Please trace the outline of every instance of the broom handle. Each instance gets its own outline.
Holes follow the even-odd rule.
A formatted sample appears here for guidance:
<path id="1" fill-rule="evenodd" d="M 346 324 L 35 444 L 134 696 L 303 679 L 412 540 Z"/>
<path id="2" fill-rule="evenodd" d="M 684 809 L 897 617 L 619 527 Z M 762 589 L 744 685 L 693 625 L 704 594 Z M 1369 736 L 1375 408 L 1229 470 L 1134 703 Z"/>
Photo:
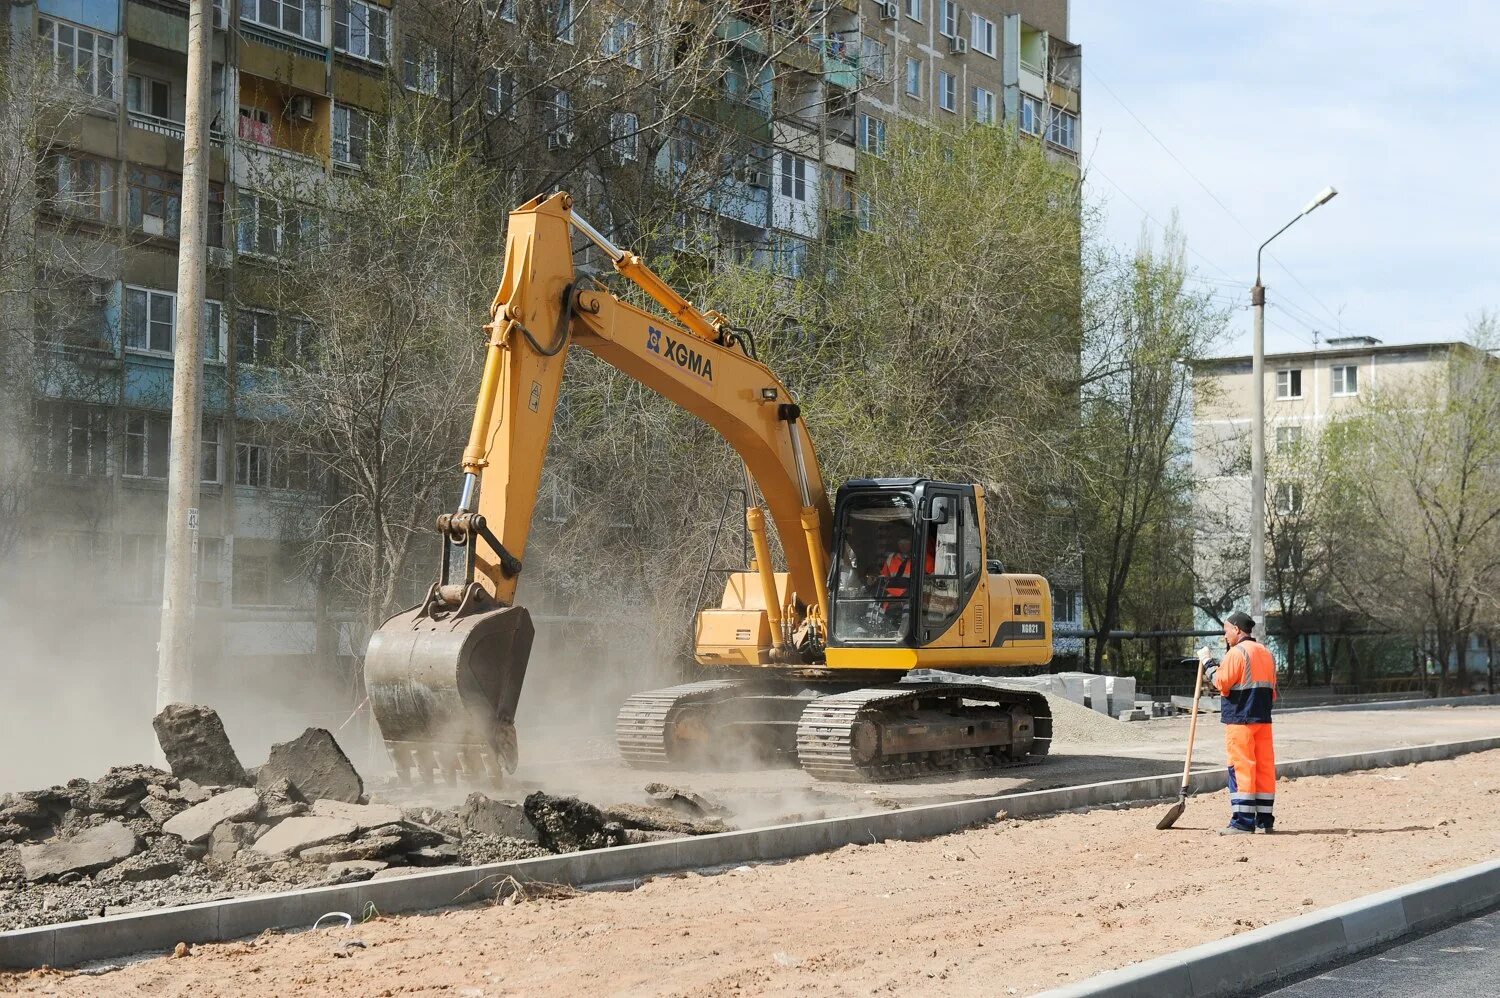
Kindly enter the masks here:
<path id="1" fill-rule="evenodd" d="M 1189 787 L 1189 777 L 1198 719 L 1198 710 L 1204 675 L 1204 664 L 1200 661 L 1196 678 L 1192 712 L 1186 756 L 1183 775 L 1181 795 L 1186 797 Z"/>

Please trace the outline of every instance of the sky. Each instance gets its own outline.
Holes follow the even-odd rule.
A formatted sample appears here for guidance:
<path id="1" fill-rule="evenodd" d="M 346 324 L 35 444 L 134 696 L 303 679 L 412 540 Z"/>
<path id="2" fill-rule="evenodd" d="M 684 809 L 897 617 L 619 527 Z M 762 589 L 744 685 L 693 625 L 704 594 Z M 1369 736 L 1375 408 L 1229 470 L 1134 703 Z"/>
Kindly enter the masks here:
<path id="1" fill-rule="evenodd" d="M 1500 311 L 1500 27 L 1500 4 L 1484 2 L 1392 3 L 1376 0 L 1072 0 L 1071 40 L 1083 45 L 1082 154 L 1088 192 L 1106 213 L 1105 236 L 1117 245 L 1135 245 L 1145 224 L 1156 237 L 1176 213 L 1197 285 L 1234 309 L 1218 355 L 1249 354 L 1253 327 L 1247 289 L 1253 284 L 1256 247 L 1295 215 L 1326 185 L 1337 187 L 1338 197 L 1296 223 L 1266 250 L 1267 352 L 1311 349 L 1315 336 L 1368 335 L 1393 343 L 1462 339 L 1470 320 L 1485 309 Z"/>

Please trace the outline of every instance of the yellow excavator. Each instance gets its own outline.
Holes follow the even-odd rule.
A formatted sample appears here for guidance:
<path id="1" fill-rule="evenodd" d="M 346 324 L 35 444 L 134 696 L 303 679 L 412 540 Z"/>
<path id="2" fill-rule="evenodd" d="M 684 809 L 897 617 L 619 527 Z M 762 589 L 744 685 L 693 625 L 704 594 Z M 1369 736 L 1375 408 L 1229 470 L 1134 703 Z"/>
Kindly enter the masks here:
<path id="1" fill-rule="evenodd" d="M 831 507 L 802 411 L 791 391 L 756 355 L 752 337 L 715 311 L 700 310 L 574 212 L 569 194 L 536 197 L 510 214 L 503 280 L 492 307 L 487 349 L 456 511 L 437 517 L 441 570 L 421 604 L 388 620 L 370 639 L 364 674 L 373 712 L 401 779 L 496 782 L 517 766 L 515 715 L 534 632 L 528 611 L 514 601 L 568 351 L 582 348 L 710 424 L 736 450 L 745 467 L 745 526 L 754 556 L 747 570 L 729 572 L 719 605 L 697 613 L 695 654 L 708 679 L 631 696 L 618 712 L 616 732 L 620 755 L 633 766 L 673 767 L 722 761 L 726 746 L 792 753 L 811 776 L 827 780 L 878 781 L 1036 761 L 1050 748 L 1051 717 L 1045 696 L 977 681 L 952 681 L 954 672 L 986 673 L 1046 664 L 1052 655 L 1051 591 L 1041 576 L 1007 573 L 985 553 L 985 495 L 979 486 L 917 478 L 847 480 Z M 574 234 L 581 235 L 660 306 L 664 316 L 638 307 L 574 271 Z M 774 570 L 766 513 L 781 539 L 786 570 Z"/>

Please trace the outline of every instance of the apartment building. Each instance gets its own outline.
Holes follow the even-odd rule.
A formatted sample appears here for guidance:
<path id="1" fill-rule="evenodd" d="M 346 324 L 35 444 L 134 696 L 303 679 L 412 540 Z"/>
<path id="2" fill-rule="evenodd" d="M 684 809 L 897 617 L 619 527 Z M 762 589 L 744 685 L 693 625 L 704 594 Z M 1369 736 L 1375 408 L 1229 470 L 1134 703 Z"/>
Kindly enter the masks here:
<path id="1" fill-rule="evenodd" d="M 360 168 L 393 90 L 474 102 L 496 127 L 545 136 L 541 154 L 558 162 L 580 146 L 582 94 L 522 79 L 537 49 L 518 34 L 533 12 L 514 0 L 483 3 L 486 32 L 518 32 L 511 65 L 471 67 L 438 45 L 428 11 L 380 0 L 218 0 L 212 38 L 210 263 L 199 521 L 199 643 L 200 681 L 212 684 L 253 673 L 277 690 L 327 680 L 363 641 L 349 619 L 298 579 L 299 524 L 314 472 L 309 456 L 277 450 L 262 439 L 243 402 L 256 384 L 276 377 L 277 356 L 301 349 L 311 329 L 253 298 L 254 273 L 318 224 L 315 215 L 264 193 L 269 174 L 320 182 Z M 172 378 L 187 46 L 186 0 L 40 0 L 8 6 L 10 33 L 34 39 L 82 104 L 47 161 L 37 220 L 36 267 L 50 278 L 33 303 L 37 372 L 30 438 L 34 470 L 28 506 L 40 513 L 24 543 L 40 578 L 68 582 L 84 570 L 99 582 L 74 596 L 93 605 L 120 661 L 153 662 L 162 582 L 166 463 Z M 718 22 L 716 42 L 733 51 L 720 93 L 699 102 L 655 152 L 644 148 L 646 108 L 614 107 L 601 121 L 608 140 L 597 162 L 579 169 L 583 184 L 605 169 L 680 170 L 710 136 L 731 134 L 738 152 L 681 219 L 677 247 L 729 253 L 737 261 L 797 274 L 810 246 L 855 209 L 859 152 L 879 153 L 889 120 L 1012 122 L 1063 159 L 1077 161 L 1080 49 L 1068 40 L 1067 0 L 974 0 L 971 9 L 940 0 L 836 0 L 784 20 L 760 5 Z M 622 74 L 650 74 L 652 56 L 636 47 L 640 15 L 587 17 L 571 0 L 538 5 L 558 45 L 598 48 Z"/>
<path id="2" fill-rule="evenodd" d="M 1299 513 L 1318 470 L 1301 444 L 1310 443 L 1329 422 L 1349 413 L 1373 391 L 1401 393 L 1403 386 L 1425 386 L 1437 378 L 1440 385 L 1455 352 L 1475 350 L 1467 343 L 1386 344 L 1370 336 L 1331 337 L 1321 349 L 1266 355 L 1264 401 L 1268 519 L 1273 521 Z M 1224 564 L 1224 554 L 1249 535 L 1251 416 L 1254 393 L 1251 356 L 1202 359 L 1194 362 L 1196 400 L 1193 418 L 1193 464 L 1199 525 L 1193 545 L 1199 575 L 1211 588 L 1231 571 L 1249 572 L 1243 564 Z M 1301 556 L 1294 538 L 1280 545 L 1268 543 L 1268 560 L 1277 559 L 1276 568 L 1294 577 Z M 1487 651 L 1476 636 L 1469 667 L 1482 669 L 1487 663 Z M 1267 613 L 1273 618 L 1277 612 L 1268 581 Z M 1198 625 L 1213 626 L 1212 621 L 1199 611 Z"/>

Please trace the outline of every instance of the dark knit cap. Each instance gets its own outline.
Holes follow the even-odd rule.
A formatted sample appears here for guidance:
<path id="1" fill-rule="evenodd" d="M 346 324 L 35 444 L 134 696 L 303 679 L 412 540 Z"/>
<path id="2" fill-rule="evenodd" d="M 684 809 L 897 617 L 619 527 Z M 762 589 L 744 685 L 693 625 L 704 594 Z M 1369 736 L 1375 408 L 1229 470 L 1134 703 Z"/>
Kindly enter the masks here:
<path id="1" fill-rule="evenodd" d="M 1241 611 L 1237 611 L 1227 616 L 1227 622 L 1247 634 L 1252 633 L 1254 626 L 1254 620 L 1247 614 Z"/>

